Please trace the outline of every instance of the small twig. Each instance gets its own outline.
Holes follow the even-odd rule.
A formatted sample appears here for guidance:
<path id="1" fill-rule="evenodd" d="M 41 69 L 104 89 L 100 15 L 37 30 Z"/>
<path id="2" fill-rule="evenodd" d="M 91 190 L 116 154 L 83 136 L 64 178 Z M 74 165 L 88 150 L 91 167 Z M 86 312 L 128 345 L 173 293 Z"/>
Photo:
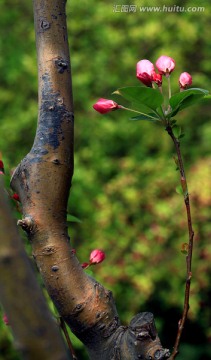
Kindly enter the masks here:
<path id="1" fill-rule="evenodd" d="M 193 244 L 194 232 L 192 227 L 192 223 L 190 207 L 190 203 L 188 190 L 185 172 L 182 158 L 180 148 L 180 142 L 175 136 L 170 125 L 166 126 L 166 130 L 172 139 L 174 143 L 177 155 L 180 174 L 181 176 L 181 184 L 183 192 L 186 209 L 188 228 L 189 235 L 188 252 L 186 258 L 187 275 L 186 282 L 185 291 L 184 304 L 182 316 L 178 323 L 178 329 L 173 351 L 169 359 L 170 360 L 174 360 L 179 352 L 179 346 L 182 333 L 187 317 L 189 307 L 190 289 L 192 273 L 191 271 L 192 259 Z"/>
<path id="2" fill-rule="evenodd" d="M 72 344 L 71 340 L 68 333 L 66 325 L 64 320 L 60 315 L 59 317 L 59 322 L 60 328 L 61 328 L 63 332 L 69 349 L 72 355 L 73 359 L 73 360 L 77 360 L 77 358 L 74 350 Z"/>
<path id="3" fill-rule="evenodd" d="M 169 74 L 167 78 L 168 82 L 168 96 L 170 100 L 171 97 L 171 85 L 170 80 L 170 76 Z"/>

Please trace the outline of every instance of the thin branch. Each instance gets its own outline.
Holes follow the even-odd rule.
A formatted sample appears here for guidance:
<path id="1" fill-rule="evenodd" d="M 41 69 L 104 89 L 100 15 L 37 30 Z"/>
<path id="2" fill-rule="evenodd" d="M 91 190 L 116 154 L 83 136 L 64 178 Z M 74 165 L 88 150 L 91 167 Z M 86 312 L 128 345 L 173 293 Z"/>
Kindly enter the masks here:
<path id="1" fill-rule="evenodd" d="M 190 202 L 187 183 L 184 166 L 180 149 L 180 142 L 175 136 L 170 125 L 166 127 L 166 130 L 172 139 L 176 150 L 178 160 L 178 164 L 181 178 L 181 182 L 186 210 L 188 230 L 189 234 L 188 251 L 186 258 L 186 263 L 187 273 L 185 291 L 184 304 L 182 316 L 178 323 L 178 329 L 176 339 L 174 346 L 173 351 L 169 359 L 170 360 L 175 359 L 179 352 L 179 346 L 184 326 L 186 321 L 189 308 L 190 289 L 192 273 L 191 271 L 192 261 L 193 244 L 194 232 L 192 226 L 192 222 L 190 206 Z"/>
<path id="2" fill-rule="evenodd" d="M 73 359 L 73 360 L 77 360 L 77 359 L 72 343 L 68 333 L 66 325 L 64 320 L 60 315 L 59 319 L 59 323 L 60 327 L 61 328 L 63 332 L 69 349 L 72 355 Z"/>

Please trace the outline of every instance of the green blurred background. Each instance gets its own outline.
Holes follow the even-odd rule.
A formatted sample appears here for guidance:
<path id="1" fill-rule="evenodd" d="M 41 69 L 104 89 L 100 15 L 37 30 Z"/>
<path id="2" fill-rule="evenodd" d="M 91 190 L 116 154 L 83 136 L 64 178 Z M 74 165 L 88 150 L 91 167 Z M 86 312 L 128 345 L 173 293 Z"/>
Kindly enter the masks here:
<path id="1" fill-rule="evenodd" d="M 68 211 L 80 219 L 81 223 L 71 223 L 69 230 L 73 245 L 81 262 L 87 261 L 91 250 L 95 248 L 102 248 L 107 254 L 106 261 L 92 269 L 93 276 L 113 292 L 122 322 L 126 325 L 137 312 L 153 311 L 163 346 L 172 348 L 177 330 L 177 323 L 182 311 L 185 280 L 185 256 L 181 254 L 181 244 L 187 241 L 185 210 L 182 197 L 176 193 L 175 189 L 179 182 L 179 176 L 173 160 L 174 150 L 169 137 L 162 128 L 149 123 L 128 121 L 130 114 L 116 111 L 103 116 L 93 110 L 92 106 L 100 97 L 111 98 L 111 93 L 119 87 L 140 84 L 136 78 L 136 62 L 145 58 L 155 62 L 162 53 L 176 59 L 176 68 L 172 76 L 173 93 L 178 91 L 178 77 L 184 70 L 192 74 L 194 87 L 211 89 L 211 1 L 166 1 L 154 2 L 146 0 L 97 2 L 93 0 L 67 0 L 67 17 L 71 55 L 75 106 L 75 170 Z M 204 103 L 178 115 L 178 121 L 185 133 L 182 146 L 189 184 L 195 233 L 193 264 L 193 275 L 189 316 L 182 339 L 181 352 L 177 360 L 205 360 L 211 357 L 209 344 L 211 340 L 210 317 L 210 266 L 211 254 L 209 240 L 211 229 L 210 218 L 211 140 L 210 103 Z M 7 174 L 16 166 L 31 148 L 36 127 L 37 111 L 37 72 L 32 3 L 27 0 L 0 0 L 1 9 L 0 22 L 0 147 Z M 0 360 L 16 360 L 20 359 L 13 347 L 13 339 L 9 328 L 2 323 L 0 318 Z M 191 12 L 140 12 L 140 6 L 164 6 L 193 7 Z M 79 360 L 88 359 L 82 345 L 71 334 Z M 136 12 L 125 12 L 121 5 L 136 5 Z M 196 6 L 204 6 L 204 11 L 197 11 Z"/>

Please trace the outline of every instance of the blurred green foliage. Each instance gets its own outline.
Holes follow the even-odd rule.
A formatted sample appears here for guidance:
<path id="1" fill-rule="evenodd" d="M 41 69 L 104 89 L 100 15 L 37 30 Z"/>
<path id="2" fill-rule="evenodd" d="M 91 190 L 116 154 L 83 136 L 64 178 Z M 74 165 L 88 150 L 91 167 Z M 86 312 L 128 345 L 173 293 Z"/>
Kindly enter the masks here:
<path id="1" fill-rule="evenodd" d="M 136 62 L 145 58 L 153 62 L 162 54 L 168 55 L 176 60 L 176 68 L 171 77 L 173 92 L 178 91 L 178 77 L 184 70 L 192 74 L 194 87 L 211 88 L 211 45 L 210 41 L 211 5 L 209 0 L 193 2 L 189 0 L 177 1 L 177 6 L 194 7 L 192 12 L 140 12 L 140 6 L 174 6 L 176 2 L 168 0 L 153 3 L 147 0 L 117 1 L 96 2 L 92 0 L 67 1 L 67 16 L 71 54 L 75 108 L 75 171 L 68 208 L 69 213 L 79 218 L 83 223 L 72 223 L 70 229 L 72 243 L 81 262 L 87 261 L 91 250 L 95 248 L 102 248 L 107 254 L 106 261 L 92 268 L 93 275 L 108 288 L 113 291 L 119 313 L 123 323 L 128 323 L 137 312 L 150 311 L 154 313 L 163 346 L 172 348 L 177 330 L 177 324 L 182 310 L 185 279 L 185 257 L 180 251 L 183 243 L 188 240 L 185 210 L 182 197 L 176 193 L 175 189 L 179 182 L 179 174 L 175 170 L 173 146 L 166 132 L 159 126 L 142 122 L 128 122 L 129 113 L 119 111 L 103 116 L 93 111 L 92 106 L 100 97 L 111 98 L 111 93 L 119 87 L 140 84 L 136 78 Z M 209 326 L 210 276 L 211 249 L 208 240 L 211 233 L 210 214 L 211 197 L 210 190 L 211 169 L 210 142 L 211 135 L 210 102 L 205 102 L 200 106 L 185 110 L 177 118 L 185 133 L 182 147 L 189 185 L 195 234 L 193 269 L 189 318 L 184 332 L 179 360 L 205 360 L 211 357 L 209 345 L 211 334 Z M 0 147 L 7 174 L 31 148 L 36 127 L 37 107 L 37 72 L 32 3 L 25 0 L 1 0 L 0 43 L 0 70 L 1 74 L 0 91 Z M 9 329 L 0 321 L 0 360 L 15 360 L 19 358 L 12 346 L 13 340 Z M 114 5 L 124 5 L 137 5 L 136 12 L 114 12 Z M 74 339 L 79 359 L 88 359 L 80 343 Z M 193 11 L 198 6 L 204 6 L 204 11 Z"/>

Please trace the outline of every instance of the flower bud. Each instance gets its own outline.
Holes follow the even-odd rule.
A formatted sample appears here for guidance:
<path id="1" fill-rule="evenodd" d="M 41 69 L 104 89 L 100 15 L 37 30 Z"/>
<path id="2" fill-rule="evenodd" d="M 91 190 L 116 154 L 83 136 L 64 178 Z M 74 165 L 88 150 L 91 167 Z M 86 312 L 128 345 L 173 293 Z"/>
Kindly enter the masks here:
<path id="1" fill-rule="evenodd" d="M 159 88 L 162 84 L 162 75 L 160 74 L 154 73 L 153 76 L 153 82 L 155 82 L 158 86 Z"/>
<path id="2" fill-rule="evenodd" d="M 16 193 L 15 192 L 12 196 L 12 197 L 15 201 L 19 201 L 20 203 L 20 199 L 18 194 Z"/>
<path id="3" fill-rule="evenodd" d="M 103 251 L 96 249 L 92 251 L 90 255 L 90 264 L 97 264 L 101 262 L 105 259 L 105 253 Z"/>
<path id="4" fill-rule="evenodd" d="M 117 109 L 122 107 L 112 100 L 104 99 L 105 98 L 100 98 L 93 106 L 93 108 L 97 111 L 102 114 L 104 114 Z"/>
<path id="5" fill-rule="evenodd" d="M 10 324 L 8 318 L 6 314 L 3 314 L 3 315 L 2 319 L 5 325 L 9 326 Z"/>
<path id="6" fill-rule="evenodd" d="M 154 66 L 149 60 L 143 59 L 145 60 L 142 60 L 137 63 L 136 72 L 136 77 L 145 85 L 149 87 L 152 87 L 153 76 L 155 72 Z"/>
<path id="7" fill-rule="evenodd" d="M 179 78 L 179 85 L 181 89 L 185 89 L 192 84 L 192 78 L 190 74 L 186 72 L 185 72 L 181 73 L 181 74 Z"/>
<path id="8" fill-rule="evenodd" d="M 4 165 L 2 160 L 0 160 L 0 173 L 1 175 L 5 174 L 4 169 Z"/>
<path id="9" fill-rule="evenodd" d="M 164 56 L 160 56 L 156 62 L 156 66 L 160 74 L 168 76 L 174 70 L 175 66 L 175 61 L 170 57 L 163 55 Z"/>

